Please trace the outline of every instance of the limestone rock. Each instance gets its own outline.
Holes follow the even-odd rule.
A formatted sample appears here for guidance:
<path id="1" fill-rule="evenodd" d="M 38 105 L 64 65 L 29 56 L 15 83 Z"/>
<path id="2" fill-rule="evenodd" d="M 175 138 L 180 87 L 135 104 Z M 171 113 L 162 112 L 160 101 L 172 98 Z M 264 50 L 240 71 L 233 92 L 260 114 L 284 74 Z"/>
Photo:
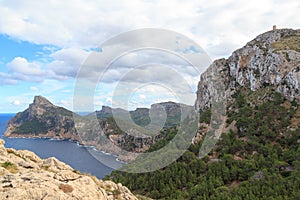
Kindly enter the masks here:
<path id="1" fill-rule="evenodd" d="M 33 152 L 22 150 L 6 149 L 4 146 L 4 141 L 0 139 L 0 199 L 23 200 L 39 199 L 54 200 L 61 199 L 74 200 L 72 199 L 81 200 L 105 200 L 116 199 L 137 200 L 137 198 L 125 187 L 120 184 L 116 184 L 110 181 L 105 181 L 99 180 L 95 177 L 87 175 L 81 174 L 66 164 L 52 157 L 44 160 L 35 155 Z"/>
<path id="2" fill-rule="evenodd" d="M 68 170 L 62 170 L 60 171 L 54 175 L 54 178 L 59 180 L 60 181 L 68 182 L 69 181 L 73 181 L 78 179 L 82 177 L 78 174 Z"/>
<path id="3" fill-rule="evenodd" d="M 277 29 L 265 33 L 258 36 L 253 40 L 249 42 L 242 48 L 237 50 L 227 59 L 221 59 L 214 61 L 212 65 L 202 74 L 199 81 L 197 94 L 196 107 L 202 110 L 211 105 L 213 98 L 217 99 L 221 98 L 221 95 L 226 95 L 226 100 L 229 104 L 232 100 L 232 95 L 236 93 L 241 87 L 246 87 L 254 91 L 255 91 L 263 87 L 271 87 L 282 94 L 286 98 L 291 101 L 300 102 L 300 94 L 299 96 L 300 87 L 300 30 L 284 29 Z M 213 77 L 216 77 L 216 73 L 218 78 L 224 85 L 224 93 L 216 92 Z"/>
<path id="4" fill-rule="evenodd" d="M 18 114 L 9 120 L 7 129 L 5 133 L 5 137 L 44 137 L 66 139 L 80 140 L 75 127 L 73 116 L 80 117 L 74 113 L 64 108 L 54 105 L 49 101 L 45 98 L 41 96 L 35 96 L 32 104 L 30 104 L 28 108 L 22 112 L 16 113 Z"/>
<path id="5" fill-rule="evenodd" d="M 41 165 L 42 168 L 46 168 L 47 170 L 56 172 L 62 170 L 72 170 L 72 168 L 68 165 L 60 161 L 54 157 L 49 157 L 51 158 L 48 158 L 44 160 L 43 161 Z"/>

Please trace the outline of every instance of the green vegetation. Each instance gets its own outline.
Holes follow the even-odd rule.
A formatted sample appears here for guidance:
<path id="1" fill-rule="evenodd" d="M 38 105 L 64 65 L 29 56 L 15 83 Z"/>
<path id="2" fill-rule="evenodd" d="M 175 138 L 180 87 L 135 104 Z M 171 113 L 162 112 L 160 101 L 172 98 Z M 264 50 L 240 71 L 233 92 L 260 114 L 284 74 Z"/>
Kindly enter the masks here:
<path id="1" fill-rule="evenodd" d="M 272 46 L 272 47 L 275 51 L 288 50 L 294 50 L 300 52 L 300 36 L 298 35 L 294 35 L 296 36 L 291 36 L 283 38 L 278 41 L 273 43 Z"/>
<path id="2" fill-rule="evenodd" d="M 176 135 L 177 133 L 177 129 L 173 127 L 173 128 L 166 129 L 161 131 L 161 135 L 162 134 L 165 136 L 163 137 L 165 138 L 161 139 L 149 148 L 147 152 L 152 152 L 162 148 L 163 147 L 168 144 L 168 142 L 172 140 Z"/>
<path id="3" fill-rule="evenodd" d="M 12 167 L 14 164 L 8 161 L 5 162 L 0 165 L 5 168 Z"/>
<path id="4" fill-rule="evenodd" d="M 97 112 L 96 110 L 96 116 L 98 120 L 105 119 L 111 117 L 113 117 L 112 113 L 105 113 Z"/>
<path id="5" fill-rule="evenodd" d="M 1 164 L 0 165 L 2 167 L 6 169 L 10 172 L 13 173 L 17 173 L 18 171 L 17 166 L 12 163 L 8 161 L 5 162 Z"/>
<path id="6" fill-rule="evenodd" d="M 123 134 L 124 132 L 120 129 L 115 120 L 113 117 L 111 117 L 107 118 L 106 120 L 104 120 L 102 124 L 104 125 L 107 124 L 109 125 L 109 129 L 113 129 L 114 130 L 113 134 Z M 106 127 L 101 127 L 104 128 Z"/>
<path id="7" fill-rule="evenodd" d="M 71 117 L 73 117 L 73 113 L 70 111 L 62 107 L 57 107 L 57 112 L 61 115 Z"/>
<path id="8" fill-rule="evenodd" d="M 120 195 L 121 194 L 120 190 L 116 189 L 112 191 L 112 192 L 115 197 Z"/>
<path id="9" fill-rule="evenodd" d="M 19 134 L 34 134 L 43 133 L 46 129 L 45 124 L 41 122 L 36 119 L 32 119 L 31 121 L 26 121 L 21 124 L 21 126 L 17 127 L 17 129 L 12 133 Z"/>
<path id="10" fill-rule="evenodd" d="M 113 174 L 105 179 L 111 179 L 116 182 L 120 182 L 135 193 L 157 199 L 233 199 L 240 200 L 249 199 L 299 199 L 300 195 L 300 150 L 299 146 L 300 134 L 299 121 L 300 106 L 294 102 L 289 102 L 283 98 L 280 94 L 269 89 L 263 92 L 261 91 L 253 92 L 245 90 L 241 90 L 236 96 L 236 100 L 231 113 L 227 113 L 229 117 L 228 122 L 236 121 L 237 132 L 230 131 L 222 134 L 221 138 L 214 149 L 209 155 L 202 159 L 197 158 L 202 143 L 191 145 L 187 151 L 175 162 L 164 168 L 150 173 L 134 174 L 115 171 Z M 152 146 L 148 151 L 154 151 L 160 149 L 170 141 L 176 134 L 176 128 L 170 130 L 165 130 L 167 137 Z"/>
<path id="11" fill-rule="evenodd" d="M 200 123 L 204 123 L 209 124 L 211 119 L 211 108 L 208 108 L 202 111 L 200 111 L 200 117 L 199 119 Z"/>
<path id="12" fill-rule="evenodd" d="M 145 127 L 144 126 L 148 125 L 151 121 L 149 114 L 149 109 L 141 109 L 141 108 L 134 111 L 132 111 L 131 110 L 130 115 L 132 119 L 137 125 L 141 126 Z"/>
<path id="13" fill-rule="evenodd" d="M 55 106 L 47 100 L 42 97 L 36 97 L 33 105 L 31 104 L 28 109 L 24 110 L 24 111 L 17 114 L 9 123 L 13 125 L 16 129 L 11 133 L 16 134 L 45 134 L 51 131 L 58 135 L 60 133 L 62 133 L 62 129 L 64 129 L 64 133 L 69 132 L 74 132 L 74 127 L 73 112 L 70 111 L 64 108 Z M 74 117 L 76 117 L 77 121 L 83 118 L 74 113 Z"/>
<path id="14" fill-rule="evenodd" d="M 21 156 L 21 155 L 16 152 L 16 150 L 8 148 L 7 151 L 7 153 L 12 154 L 23 159 L 23 160 L 27 160 Z"/>
<path id="15" fill-rule="evenodd" d="M 168 128 L 174 126 L 175 126 L 181 123 L 181 114 L 179 113 L 178 115 L 172 116 L 169 115 L 166 120 L 165 125 L 164 123 L 164 127 Z"/>

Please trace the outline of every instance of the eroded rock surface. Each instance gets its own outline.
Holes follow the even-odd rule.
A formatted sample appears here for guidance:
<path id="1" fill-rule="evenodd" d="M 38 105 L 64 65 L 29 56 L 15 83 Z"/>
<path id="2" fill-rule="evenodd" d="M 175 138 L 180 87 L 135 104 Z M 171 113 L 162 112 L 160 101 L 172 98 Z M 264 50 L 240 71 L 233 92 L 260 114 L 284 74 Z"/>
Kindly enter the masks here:
<path id="1" fill-rule="evenodd" d="M 103 181 L 89 175 L 82 174 L 72 168 L 68 165 L 60 161 L 53 157 L 46 159 L 42 159 L 40 158 L 32 152 L 25 150 L 6 149 L 4 146 L 4 141 L 0 139 L 0 199 L 23 200 L 42 199 L 46 200 L 69 199 L 76 199 L 80 200 L 84 199 L 89 200 L 110 200 L 115 199 L 138 200 L 125 186 L 109 181 Z"/>
<path id="2" fill-rule="evenodd" d="M 282 94 L 286 98 L 291 101 L 300 102 L 300 97 L 299 93 L 300 89 L 300 30 L 286 29 L 278 29 L 264 33 L 258 36 L 253 40 L 249 42 L 243 47 L 237 50 L 227 59 L 221 59 L 214 61 L 212 65 L 202 74 L 199 81 L 197 94 L 196 107 L 201 110 L 211 105 L 212 99 L 221 99 L 220 95 L 226 95 L 226 101 L 230 104 L 233 95 L 242 87 L 246 87 L 254 91 L 264 87 L 271 87 Z M 216 89 L 216 84 L 212 79 L 217 76 L 224 85 L 224 93 L 220 92 Z"/>

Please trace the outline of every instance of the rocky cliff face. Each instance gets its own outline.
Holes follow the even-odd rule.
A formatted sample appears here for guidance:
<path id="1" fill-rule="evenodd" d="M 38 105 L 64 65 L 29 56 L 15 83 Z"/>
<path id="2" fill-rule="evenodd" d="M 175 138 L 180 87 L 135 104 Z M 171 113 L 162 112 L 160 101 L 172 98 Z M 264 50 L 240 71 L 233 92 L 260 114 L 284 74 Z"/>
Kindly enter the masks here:
<path id="1" fill-rule="evenodd" d="M 188 105 L 180 104 L 172 102 L 164 102 L 151 105 L 151 109 L 145 108 L 138 108 L 135 110 L 127 112 L 128 111 L 118 108 L 111 108 L 107 106 L 103 106 L 101 110 L 90 114 L 86 117 L 90 118 L 94 115 L 93 119 L 97 118 L 99 122 L 93 122 L 85 125 L 80 134 L 84 138 L 92 138 L 92 140 L 85 140 L 87 145 L 92 145 L 104 151 L 119 155 L 119 159 L 126 161 L 134 159 L 136 155 L 135 153 L 140 153 L 149 149 L 151 145 L 155 144 L 158 141 L 166 136 L 165 134 L 160 131 L 163 127 L 175 126 L 181 122 L 181 109 L 184 107 L 188 107 Z M 128 113 L 133 121 L 127 121 Z M 161 124 L 161 118 L 165 118 L 165 123 Z M 162 117 L 157 118 L 161 113 Z M 122 124 L 122 128 L 118 126 Z M 99 128 L 100 124 L 101 129 L 100 131 Z"/>
<path id="2" fill-rule="evenodd" d="M 67 139 L 71 139 L 78 140 L 78 135 L 75 126 L 73 118 L 73 113 L 61 107 L 55 106 L 49 101 L 45 98 L 40 96 L 36 96 L 32 104 L 24 111 L 19 113 L 8 122 L 8 127 L 5 133 L 5 137 L 46 137 Z"/>
<path id="3" fill-rule="evenodd" d="M 212 99 L 214 98 L 218 99 L 220 95 L 225 95 L 228 105 L 233 101 L 232 96 L 237 93 L 237 91 L 243 87 L 249 88 L 254 91 L 267 87 L 270 87 L 276 91 L 281 93 L 286 98 L 291 101 L 300 102 L 300 97 L 299 93 L 300 87 L 300 30 L 284 29 L 277 29 L 260 35 L 248 43 L 242 48 L 237 50 L 227 59 L 221 59 L 214 61 L 212 65 L 208 68 L 206 72 L 201 75 L 197 93 L 196 107 L 202 110 L 211 105 Z M 224 93 L 216 92 L 213 79 L 212 78 L 217 76 L 224 85 Z"/>
<path id="4" fill-rule="evenodd" d="M 156 103 L 151 105 L 150 109 L 148 108 L 137 108 L 133 111 L 129 111 L 129 113 L 132 119 L 136 124 L 140 126 L 144 126 L 148 125 L 151 121 L 151 114 L 156 115 L 154 114 L 164 113 L 166 116 L 166 120 L 164 126 L 165 127 L 175 126 L 180 123 L 181 117 L 181 109 L 185 107 L 188 107 L 188 105 L 182 104 L 177 103 L 169 101 L 169 102 Z M 108 106 L 102 106 L 102 109 L 99 111 L 94 112 L 96 113 L 91 113 L 89 116 L 96 114 L 97 118 L 101 120 L 102 119 L 106 119 L 115 115 L 118 116 L 125 115 L 123 114 L 128 112 L 127 111 L 119 108 L 112 108 Z"/>
<path id="5" fill-rule="evenodd" d="M 32 152 L 25 150 L 6 149 L 4 146 L 4 141 L 0 139 L 0 199 L 22 200 L 37 199 L 53 200 L 60 199 L 89 199 L 110 200 L 115 199 L 138 200 L 125 186 L 109 181 L 105 181 L 99 180 L 95 177 L 88 175 L 82 174 L 73 169 L 69 166 L 55 158 L 41 159 Z"/>

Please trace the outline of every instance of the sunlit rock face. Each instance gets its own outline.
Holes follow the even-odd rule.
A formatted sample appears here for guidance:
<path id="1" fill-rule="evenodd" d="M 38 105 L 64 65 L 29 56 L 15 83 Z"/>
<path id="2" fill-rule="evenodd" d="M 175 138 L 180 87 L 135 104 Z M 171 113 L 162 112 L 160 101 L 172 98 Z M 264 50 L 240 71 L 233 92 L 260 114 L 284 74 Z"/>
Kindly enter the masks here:
<path id="1" fill-rule="evenodd" d="M 115 199 L 138 200 L 126 187 L 111 181 L 105 181 L 99 180 L 95 177 L 81 173 L 75 170 L 68 165 L 60 161 L 53 157 L 46 159 L 42 159 L 40 158 L 32 152 L 25 150 L 6 149 L 4 146 L 4 141 L 0 139 L 0 195 L 1 199 L 15 200 L 18 199 L 26 200 L 35 199 L 84 199 L 89 199 L 110 200 Z"/>
<path id="2" fill-rule="evenodd" d="M 218 95 L 225 95 L 228 103 L 232 102 L 232 95 L 236 93 L 240 88 L 244 86 L 254 91 L 264 87 L 271 87 L 282 94 L 286 98 L 292 101 L 300 102 L 300 97 L 299 93 L 300 85 L 300 30 L 284 29 L 276 29 L 259 35 L 240 49 L 236 50 L 228 59 L 221 59 L 214 61 L 212 65 L 201 75 L 197 93 L 196 107 L 202 110 L 210 105 L 213 98 L 218 99 Z M 216 92 L 214 83 L 211 78 L 217 76 L 224 85 L 224 93 Z"/>

